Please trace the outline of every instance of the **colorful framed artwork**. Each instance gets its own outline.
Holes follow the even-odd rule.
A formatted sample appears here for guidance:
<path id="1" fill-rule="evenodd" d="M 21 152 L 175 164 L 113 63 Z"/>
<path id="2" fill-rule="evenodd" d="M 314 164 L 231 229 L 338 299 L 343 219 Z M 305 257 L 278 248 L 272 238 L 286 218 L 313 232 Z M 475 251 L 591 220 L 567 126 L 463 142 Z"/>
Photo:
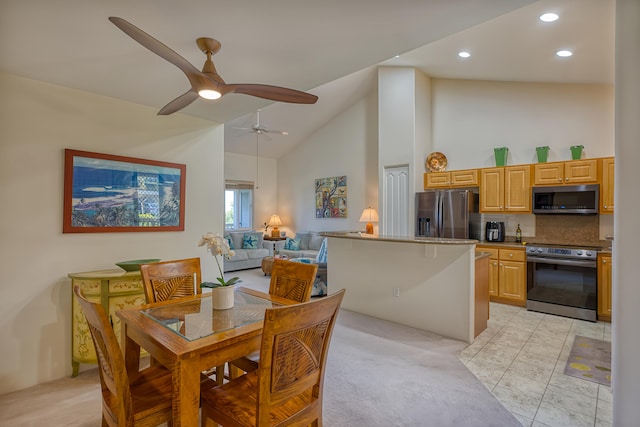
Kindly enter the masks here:
<path id="1" fill-rule="evenodd" d="M 171 231 L 184 231 L 186 165 L 66 149 L 65 154 L 63 223 L 63 233 L 126 232 Z"/>
<path id="2" fill-rule="evenodd" d="M 347 176 L 338 176 L 336 177 L 321 178 L 315 180 L 315 204 L 316 218 L 347 218 Z"/>

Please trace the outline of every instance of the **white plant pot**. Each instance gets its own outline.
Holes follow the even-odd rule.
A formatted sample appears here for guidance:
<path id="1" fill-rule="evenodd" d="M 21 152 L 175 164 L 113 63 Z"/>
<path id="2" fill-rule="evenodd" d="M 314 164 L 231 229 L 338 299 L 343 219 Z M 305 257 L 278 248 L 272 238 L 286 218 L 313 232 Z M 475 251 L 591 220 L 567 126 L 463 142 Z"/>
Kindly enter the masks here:
<path id="1" fill-rule="evenodd" d="M 235 286 L 225 286 L 221 287 L 212 288 L 212 305 L 214 310 L 224 310 L 228 309 L 233 308 L 234 304 L 234 296 Z"/>

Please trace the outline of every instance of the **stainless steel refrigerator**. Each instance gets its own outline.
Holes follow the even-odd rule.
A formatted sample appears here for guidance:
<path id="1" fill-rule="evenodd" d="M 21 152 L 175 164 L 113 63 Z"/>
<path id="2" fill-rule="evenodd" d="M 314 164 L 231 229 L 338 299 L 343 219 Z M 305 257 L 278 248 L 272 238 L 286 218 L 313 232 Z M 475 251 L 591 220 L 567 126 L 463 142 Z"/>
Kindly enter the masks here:
<path id="1" fill-rule="evenodd" d="M 479 194 L 473 190 L 467 189 L 449 190 L 434 190 L 416 193 L 415 236 L 420 237 L 436 237 L 443 238 L 476 239 L 481 240 L 481 217 L 479 213 Z"/>

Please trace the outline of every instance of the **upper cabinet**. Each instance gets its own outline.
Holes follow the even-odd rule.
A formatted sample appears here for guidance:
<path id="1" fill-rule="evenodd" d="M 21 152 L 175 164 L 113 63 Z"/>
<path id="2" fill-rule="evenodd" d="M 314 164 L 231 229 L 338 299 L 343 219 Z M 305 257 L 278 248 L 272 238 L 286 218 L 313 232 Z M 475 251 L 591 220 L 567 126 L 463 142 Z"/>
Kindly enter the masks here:
<path id="1" fill-rule="evenodd" d="M 598 159 L 590 159 L 588 160 L 575 160 L 562 162 L 544 163 L 538 163 L 533 165 L 534 169 L 534 185 L 553 185 L 576 184 L 598 183 Z"/>
<path id="2" fill-rule="evenodd" d="M 435 188 L 458 187 L 478 187 L 478 169 L 472 169 L 470 170 L 461 170 L 446 172 L 440 172 L 424 173 L 424 189 Z"/>
<path id="3" fill-rule="evenodd" d="M 613 213 L 614 209 L 614 157 L 602 159 L 602 181 L 600 195 L 600 213 Z"/>
<path id="4" fill-rule="evenodd" d="M 480 212 L 485 213 L 531 213 L 531 165 L 520 165 L 518 166 L 511 166 L 481 169 L 480 204 Z"/>

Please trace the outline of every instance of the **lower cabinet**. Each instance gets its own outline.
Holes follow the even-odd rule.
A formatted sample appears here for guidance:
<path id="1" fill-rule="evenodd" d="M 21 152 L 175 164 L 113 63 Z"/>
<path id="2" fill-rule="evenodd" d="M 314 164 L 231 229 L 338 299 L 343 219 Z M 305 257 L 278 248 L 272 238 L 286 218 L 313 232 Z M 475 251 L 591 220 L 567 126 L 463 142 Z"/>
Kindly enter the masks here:
<path id="1" fill-rule="evenodd" d="M 597 295 L 598 302 L 597 307 L 597 319 L 603 321 L 611 321 L 612 309 L 612 256 L 609 254 L 598 254 L 598 272 Z"/>
<path id="2" fill-rule="evenodd" d="M 138 306 L 145 303 L 145 299 L 141 276 L 139 272 L 125 272 L 118 269 L 78 273 L 72 273 L 68 275 L 72 282 L 71 290 L 72 306 L 72 359 L 73 377 L 78 375 L 80 363 L 97 364 L 97 358 L 90 332 L 83 313 L 73 293 L 74 286 L 80 286 L 85 297 L 93 302 L 101 303 L 111 323 L 119 343 L 121 334 L 120 319 L 115 315 L 116 311 L 127 307 Z"/>
<path id="3" fill-rule="evenodd" d="M 514 305 L 522 306 L 526 306 L 526 255 L 524 249 L 503 248 L 495 246 L 490 246 L 478 245 L 477 250 L 490 253 L 489 266 L 489 293 L 491 301 Z"/>

